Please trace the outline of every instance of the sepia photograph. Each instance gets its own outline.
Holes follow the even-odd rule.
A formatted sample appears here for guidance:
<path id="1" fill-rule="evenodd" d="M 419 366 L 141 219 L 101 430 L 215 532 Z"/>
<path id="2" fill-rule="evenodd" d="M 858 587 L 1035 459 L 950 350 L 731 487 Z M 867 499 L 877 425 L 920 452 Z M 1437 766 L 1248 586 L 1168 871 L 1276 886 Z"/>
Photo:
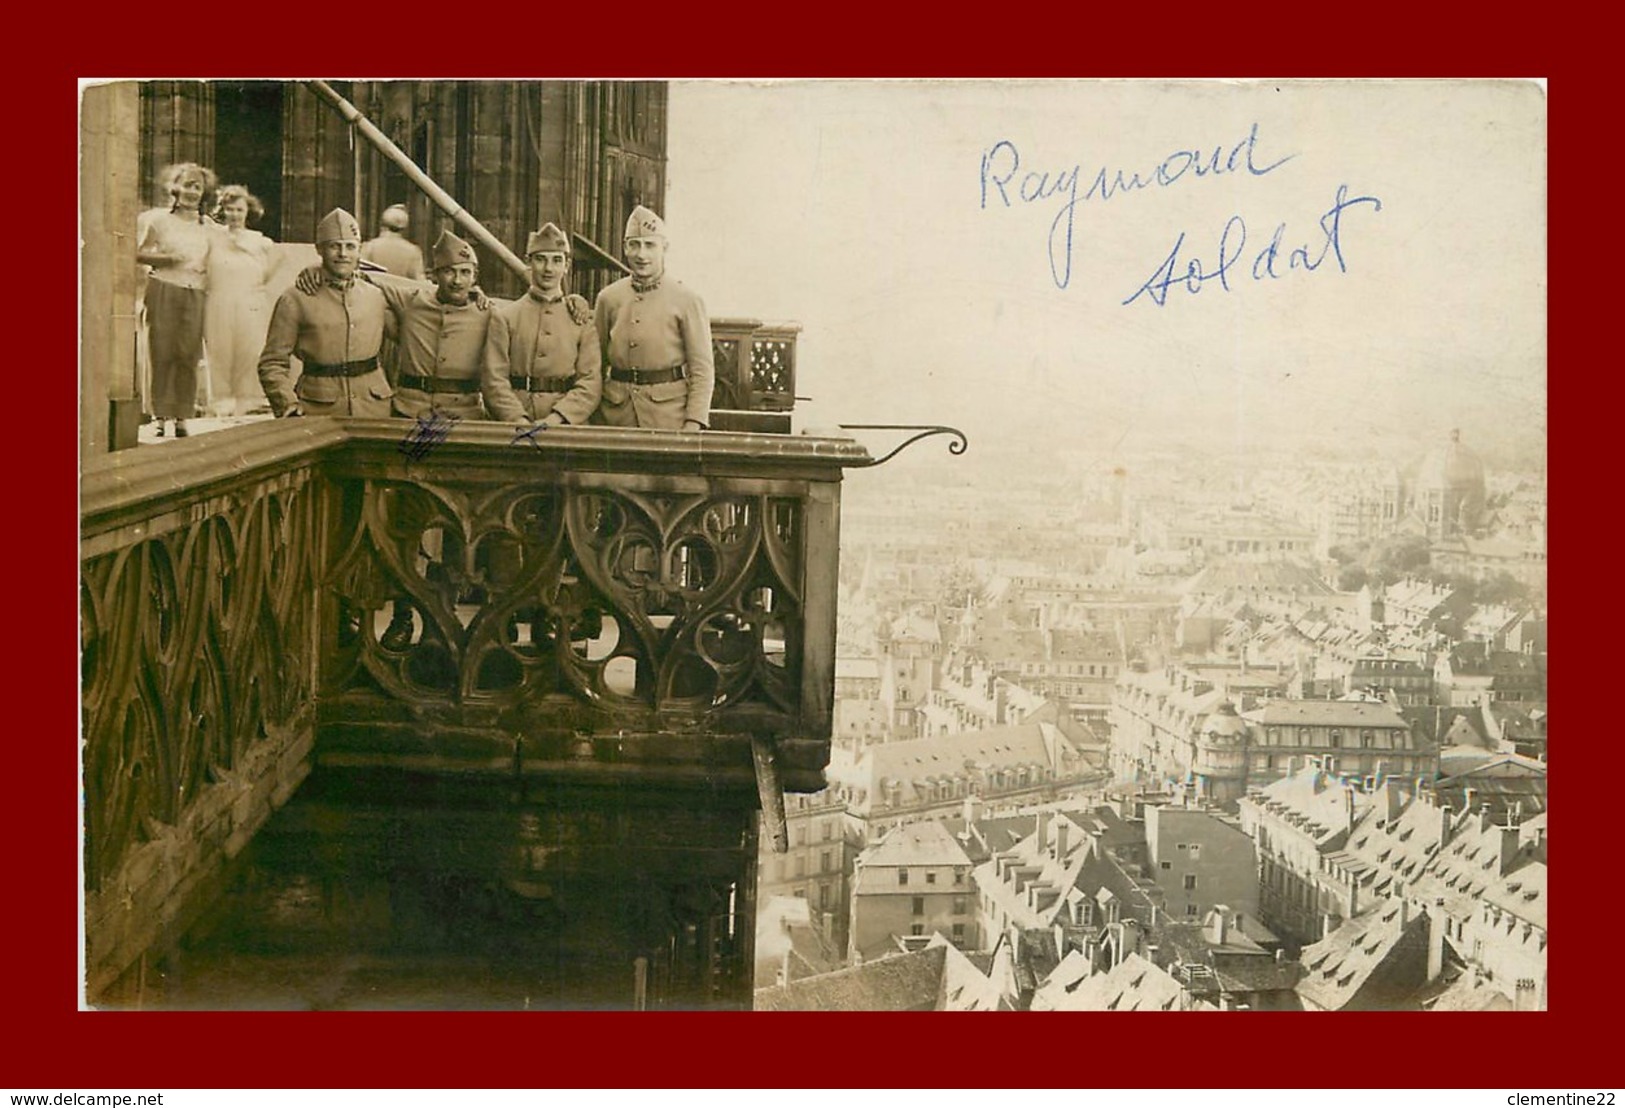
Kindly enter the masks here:
<path id="1" fill-rule="evenodd" d="M 1537 79 L 81 80 L 79 91 L 79 1009 L 100 1011 L 1549 1012 L 1547 993 L 1547 86 Z"/>

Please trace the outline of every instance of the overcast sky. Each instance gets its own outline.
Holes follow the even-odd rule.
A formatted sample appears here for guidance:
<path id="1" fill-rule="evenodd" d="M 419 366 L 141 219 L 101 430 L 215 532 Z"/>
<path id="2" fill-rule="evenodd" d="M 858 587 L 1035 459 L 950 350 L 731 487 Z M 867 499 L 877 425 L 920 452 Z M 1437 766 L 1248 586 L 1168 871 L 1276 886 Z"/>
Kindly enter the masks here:
<path id="1" fill-rule="evenodd" d="M 1134 445 L 1171 433 L 1202 435 L 1210 445 L 1403 434 L 1441 438 L 1453 425 L 1482 446 L 1500 437 L 1545 442 L 1545 102 L 1539 87 L 1525 83 L 839 82 L 671 84 L 668 204 L 672 272 L 702 294 L 712 314 L 801 321 L 800 422 L 950 422 L 977 436 L 1008 439 L 1023 430 Z M 1188 292 L 1193 260 L 1206 278 Z"/>

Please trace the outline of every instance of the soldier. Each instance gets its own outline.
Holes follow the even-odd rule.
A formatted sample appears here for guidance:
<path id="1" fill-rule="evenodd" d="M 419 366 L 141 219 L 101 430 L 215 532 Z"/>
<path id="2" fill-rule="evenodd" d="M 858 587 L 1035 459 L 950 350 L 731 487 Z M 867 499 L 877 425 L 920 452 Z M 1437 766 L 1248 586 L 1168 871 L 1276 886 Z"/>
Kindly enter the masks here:
<path id="1" fill-rule="evenodd" d="M 379 236 L 364 243 L 361 249 L 361 259 L 380 266 L 392 274 L 412 280 L 420 280 L 425 276 L 423 255 L 418 246 L 405 237 L 409 224 L 408 209 L 403 205 L 397 204 L 386 208 L 381 217 L 381 228 Z"/>
<path id="2" fill-rule="evenodd" d="M 471 244 L 445 230 L 431 249 L 433 288 L 417 282 L 404 281 L 379 274 L 367 278 L 380 285 L 399 328 L 400 374 L 394 399 L 394 413 L 411 419 L 437 412 L 460 419 L 483 419 L 480 374 L 489 323 L 493 316 L 483 298 L 475 293 L 479 267 Z"/>
<path id="3" fill-rule="evenodd" d="M 602 388 L 598 339 L 583 299 L 565 296 L 563 284 L 569 268 L 571 248 L 567 237 L 555 224 L 548 223 L 528 237 L 526 259 L 530 269 L 530 288 L 525 296 L 493 313 L 484 354 L 483 391 L 486 406 L 493 418 L 511 421 L 525 420 L 545 427 L 585 424 L 599 405 Z"/>
<path id="4" fill-rule="evenodd" d="M 258 368 L 259 379 L 276 416 L 339 415 L 380 418 L 390 415 L 392 391 L 377 361 L 384 330 L 387 301 L 377 286 L 355 279 L 361 242 L 359 227 L 352 214 L 336 208 L 321 219 L 316 231 L 316 247 L 321 257 L 322 287 L 313 295 L 305 295 L 293 287 L 284 292 L 275 305 Z M 296 384 L 291 375 L 290 356 L 296 353 L 304 365 Z"/>
<path id="5" fill-rule="evenodd" d="M 665 275 L 666 234 L 661 218 L 640 204 L 630 215 L 625 231 L 624 253 L 632 274 L 606 287 L 597 298 L 595 317 L 605 368 L 600 418 L 609 425 L 680 430 L 703 430 L 707 425 L 715 377 L 709 320 L 700 297 Z"/>

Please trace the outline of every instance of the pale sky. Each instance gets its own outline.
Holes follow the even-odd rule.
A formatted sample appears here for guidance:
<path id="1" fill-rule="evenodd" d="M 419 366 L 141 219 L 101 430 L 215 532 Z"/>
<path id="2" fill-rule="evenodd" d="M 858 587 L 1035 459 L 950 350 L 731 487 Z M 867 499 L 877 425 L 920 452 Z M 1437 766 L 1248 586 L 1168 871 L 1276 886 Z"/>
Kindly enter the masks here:
<path id="1" fill-rule="evenodd" d="M 1441 438 L 1453 425 L 1482 447 L 1506 432 L 1526 446 L 1545 442 L 1545 92 L 1528 82 L 1284 82 L 836 81 L 767 83 L 672 82 L 668 194 L 671 272 L 701 293 L 712 315 L 800 321 L 799 422 L 954 422 L 976 438 L 1078 434 L 1101 442 L 1138 441 L 1145 431 L 1205 436 L 1210 444 L 1389 435 Z M 1139 176 L 1148 186 L 1099 195 L 1100 170 Z M 1326 244 L 1341 186 L 1348 202 L 1335 225 L 1346 273 Z M 1210 277 L 1193 296 L 1185 283 L 1193 258 Z M 1183 231 L 1172 283 L 1155 282 Z M 1071 251 L 1065 249 L 1065 213 L 1075 177 Z M 1304 247 L 1316 271 L 1292 266 L 1291 251 Z M 1281 223 L 1280 242 L 1271 279 L 1267 250 Z M 1225 281 L 1215 273 L 1227 224 Z"/>

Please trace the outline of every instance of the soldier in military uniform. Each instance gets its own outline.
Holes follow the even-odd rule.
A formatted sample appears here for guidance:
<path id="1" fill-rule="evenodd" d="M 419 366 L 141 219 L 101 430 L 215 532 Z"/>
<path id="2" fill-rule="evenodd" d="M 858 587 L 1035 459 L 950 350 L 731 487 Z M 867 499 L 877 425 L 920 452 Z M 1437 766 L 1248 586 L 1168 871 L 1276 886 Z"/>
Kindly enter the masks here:
<path id="1" fill-rule="evenodd" d="M 566 235 L 551 222 L 527 237 L 526 259 L 530 269 L 530 287 L 526 295 L 493 311 L 484 353 L 483 390 L 485 404 L 494 419 L 524 421 L 547 427 L 585 424 L 599 405 L 602 390 L 599 342 L 584 300 L 564 295 L 563 284 L 569 270 L 571 246 Z"/>
<path id="2" fill-rule="evenodd" d="M 662 219 L 641 204 L 633 210 L 626 227 L 623 253 L 632 274 L 606 287 L 597 298 L 595 318 L 606 370 L 599 416 L 608 425 L 695 431 L 707 427 L 715 377 L 709 319 L 699 296 L 665 274 L 667 240 Z"/>
<path id="3" fill-rule="evenodd" d="M 276 417 L 338 415 L 381 418 L 390 415 L 393 393 L 377 360 L 385 326 L 386 299 L 379 287 L 356 279 L 361 239 L 356 218 L 340 208 L 324 216 L 316 228 L 316 247 L 321 257 L 322 287 L 312 296 L 291 288 L 284 292 L 275 305 L 258 367 L 259 379 Z M 297 353 L 304 369 L 295 383 L 290 360 Z"/>

